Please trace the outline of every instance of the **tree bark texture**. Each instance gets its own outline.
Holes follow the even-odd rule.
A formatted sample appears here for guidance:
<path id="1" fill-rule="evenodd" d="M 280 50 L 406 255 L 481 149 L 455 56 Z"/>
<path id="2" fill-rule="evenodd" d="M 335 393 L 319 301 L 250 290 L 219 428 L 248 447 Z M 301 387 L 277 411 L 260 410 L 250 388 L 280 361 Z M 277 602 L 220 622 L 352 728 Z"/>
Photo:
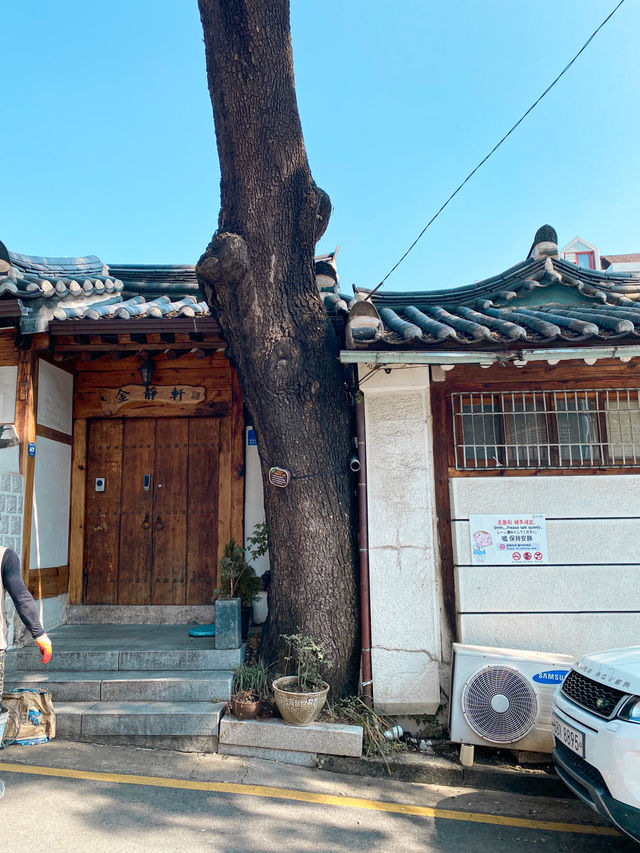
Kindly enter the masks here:
<path id="1" fill-rule="evenodd" d="M 221 208 L 217 231 L 197 267 L 198 280 L 222 328 L 255 429 L 262 466 L 272 571 L 266 639 L 267 653 L 274 658 L 280 650 L 277 636 L 299 629 L 326 643 L 335 662 L 328 679 L 335 693 L 353 692 L 356 686 L 359 630 L 356 586 L 353 488 L 349 468 L 351 421 L 338 343 L 316 289 L 313 248 L 328 224 L 330 209 L 329 197 L 314 184 L 308 164 L 297 107 L 287 0 L 199 0 L 221 172 Z M 269 485 L 267 474 L 271 465 L 288 469 L 293 477 L 286 489 Z"/>

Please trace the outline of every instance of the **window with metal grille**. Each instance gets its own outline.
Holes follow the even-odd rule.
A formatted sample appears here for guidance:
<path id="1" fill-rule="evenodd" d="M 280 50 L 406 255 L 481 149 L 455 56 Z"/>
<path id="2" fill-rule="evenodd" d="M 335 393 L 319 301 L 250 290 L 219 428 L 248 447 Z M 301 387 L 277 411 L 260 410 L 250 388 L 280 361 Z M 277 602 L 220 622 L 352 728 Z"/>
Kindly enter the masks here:
<path id="1" fill-rule="evenodd" d="M 579 389 L 573 390 L 477 392 L 460 392 L 451 394 L 456 469 L 461 470 L 474 469 L 546 468 L 640 467 L 640 389 Z"/>

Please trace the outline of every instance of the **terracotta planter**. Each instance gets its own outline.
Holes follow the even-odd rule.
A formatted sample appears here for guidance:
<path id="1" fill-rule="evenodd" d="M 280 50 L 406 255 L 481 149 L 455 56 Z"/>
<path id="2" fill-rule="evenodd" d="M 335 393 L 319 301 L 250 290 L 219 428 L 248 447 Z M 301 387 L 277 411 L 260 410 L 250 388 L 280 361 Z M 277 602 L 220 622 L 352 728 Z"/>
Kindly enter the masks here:
<path id="1" fill-rule="evenodd" d="M 323 682 L 323 687 L 320 691 L 311 693 L 301 693 L 287 690 L 288 685 L 294 684 L 298 681 L 294 675 L 273 680 L 273 690 L 275 702 L 283 719 L 287 724 L 299 726 L 307 726 L 313 723 L 324 706 L 329 689 L 329 685 Z"/>
<path id="2" fill-rule="evenodd" d="M 253 701 L 248 701 L 244 699 L 238 699 L 231 697 L 230 702 L 231 710 L 235 717 L 239 720 L 255 719 L 260 712 L 262 703 L 260 699 Z"/>

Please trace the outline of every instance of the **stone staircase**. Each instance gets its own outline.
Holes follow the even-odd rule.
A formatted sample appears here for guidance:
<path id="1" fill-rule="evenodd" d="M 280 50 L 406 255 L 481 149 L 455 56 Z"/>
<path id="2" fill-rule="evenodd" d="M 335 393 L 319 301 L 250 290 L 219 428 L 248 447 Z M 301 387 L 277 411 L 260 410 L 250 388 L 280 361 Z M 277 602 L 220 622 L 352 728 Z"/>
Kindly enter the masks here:
<path id="1" fill-rule="evenodd" d="M 162 748 L 193 752 L 215 752 L 217 748 L 218 726 L 231 690 L 233 670 L 243 658 L 244 650 L 215 650 L 212 638 L 192 638 L 188 636 L 189 625 L 147 623 L 148 612 L 142 616 L 144 624 L 93 622 L 83 617 L 85 624 L 66 624 L 49 632 L 55 653 L 46 667 L 41 664 L 39 652 L 34 644 L 7 651 L 5 691 L 20 687 L 42 686 L 50 690 L 56 708 L 58 737 L 77 741 Z M 117 618 L 115 612 L 103 614 L 101 618 Z"/>

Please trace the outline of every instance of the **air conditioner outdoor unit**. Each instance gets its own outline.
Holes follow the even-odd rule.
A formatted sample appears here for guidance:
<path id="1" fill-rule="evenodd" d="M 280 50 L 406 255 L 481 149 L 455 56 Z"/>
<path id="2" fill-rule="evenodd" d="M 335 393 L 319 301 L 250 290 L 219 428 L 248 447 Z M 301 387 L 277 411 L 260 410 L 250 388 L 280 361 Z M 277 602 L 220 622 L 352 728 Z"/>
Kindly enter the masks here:
<path id="1" fill-rule="evenodd" d="M 551 720 L 552 695 L 577 660 L 572 656 L 531 651 L 465 645 L 454 642 L 450 702 L 450 740 L 462 744 L 492 746 L 540 752 L 551 752 L 553 747 Z"/>

